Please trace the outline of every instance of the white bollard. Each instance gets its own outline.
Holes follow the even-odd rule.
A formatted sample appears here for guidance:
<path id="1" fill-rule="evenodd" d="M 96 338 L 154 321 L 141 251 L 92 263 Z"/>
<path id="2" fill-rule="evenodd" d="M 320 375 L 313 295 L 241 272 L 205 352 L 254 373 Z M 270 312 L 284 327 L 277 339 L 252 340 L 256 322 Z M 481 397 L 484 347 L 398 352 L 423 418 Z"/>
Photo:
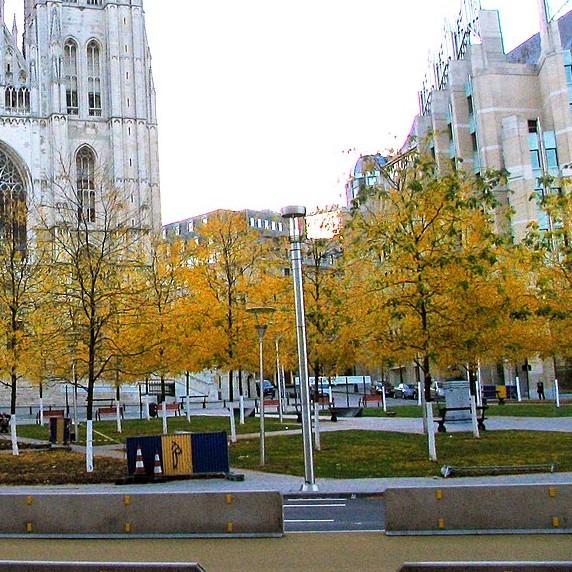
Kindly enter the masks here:
<path id="1" fill-rule="evenodd" d="M 470 398 L 471 420 L 472 420 L 473 434 L 475 438 L 480 438 L 480 434 L 478 425 L 477 416 L 476 401 L 475 396 L 471 395 Z"/>
<path id="2" fill-rule="evenodd" d="M 518 402 L 521 402 L 522 400 L 520 384 L 519 376 L 516 376 L 516 384 L 517 398 Z"/>
<path id="3" fill-rule="evenodd" d="M 40 425 L 43 425 L 44 421 L 44 415 L 43 398 L 40 398 L 39 403 L 39 415 Z"/>
<path id="4" fill-rule="evenodd" d="M 150 420 L 149 403 L 149 397 L 150 396 L 146 395 L 144 396 L 143 397 L 144 405 L 146 420 L 148 421 Z"/>
<path id="5" fill-rule="evenodd" d="M 19 450 L 17 438 L 17 428 L 16 415 L 14 414 L 10 416 L 10 430 L 11 434 L 12 452 L 13 456 L 19 456 Z"/>
<path id="6" fill-rule="evenodd" d="M 556 407 L 559 408 L 560 408 L 560 401 L 559 384 L 557 379 L 555 379 L 554 382 L 555 393 Z"/>
<path id="7" fill-rule="evenodd" d="M 86 425 L 86 472 L 90 473 L 94 471 L 93 450 L 93 420 L 87 420 Z"/>
<path id="8" fill-rule="evenodd" d="M 167 434 L 168 432 L 167 419 L 166 405 L 166 401 L 164 400 L 161 405 L 162 417 L 162 422 L 163 434 Z"/>
<path id="9" fill-rule="evenodd" d="M 121 405 L 119 401 L 115 399 L 116 417 L 116 428 L 118 433 L 122 433 L 121 414 Z"/>
<path id="10" fill-rule="evenodd" d="M 245 419 L 244 400 L 244 396 L 240 395 L 239 401 L 240 415 L 240 425 L 244 425 L 245 423 Z"/>
<path id="11" fill-rule="evenodd" d="M 386 395 L 384 386 L 382 386 L 382 401 L 383 409 L 384 413 L 388 413 L 387 412 Z"/>
<path id="12" fill-rule="evenodd" d="M 316 401 L 314 404 L 314 418 L 315 440 L 315 449 L 320 452 L 321 446 L 319 420 L 319 406 Z"/>
<path id="13" fill-rule="evenodd" d="M 190 423 L 191 421 L 190 402 L 190 395 L 187 393 L 185 400 L 186 402 L 186 412 L 187 422 Z"/>
<path id="14" fill-rule="evenodd" d="M 429 458 L 432 462 L 437 462 L 437 457 L 435 436 L 434 421 L 433 415 L 432 402 L 425 402 L 426 409 L 427 427 L 428 440 Z"/>
<path id="15" fill-rule="evenodd" d="M 229 416 L 231 435 L 231 442 L 236 444 L 237 440 L 236 429 L 234 413 L 234 410 L 231 406 L 229 409 Z"/>
<path id="16" fill-rule="evenodd" d="M 422 395 L 421 386 L 422 386 L 421 382 L 418 382 L 418 405 L 421 406 L 422 404 Z"/>

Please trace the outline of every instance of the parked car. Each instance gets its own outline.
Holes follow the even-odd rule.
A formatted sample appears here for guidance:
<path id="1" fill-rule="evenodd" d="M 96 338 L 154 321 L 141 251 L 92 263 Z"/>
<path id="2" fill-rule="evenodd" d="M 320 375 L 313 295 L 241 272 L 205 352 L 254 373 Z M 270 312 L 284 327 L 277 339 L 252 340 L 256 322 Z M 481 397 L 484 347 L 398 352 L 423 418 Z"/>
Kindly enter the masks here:
<path id="1" fill-rule="evenodd" d="M 400 383 L 395 389 L 395 397 L 405 399 L 417 399 L 417 390 L 414 386 L 403 383 Z"/>
<path id="2" fill-rule="evenodd" d="M 276 389 L 274 385 L 268 380 L 264 380 L 263 385 L 263 393 L 264 397 L 269 397 L 273 399 L 274 399 L 276 393 Z M 261 384 L 257 383 L 257 393 L 259 397 L 260 395 L 260 385 Z"/>
<path id="3" fill-rule="evenodd" d="M 388 382 L 376 381 L 372 386 L 371 394 L 381 395 L 385 386 L 385 393 L 386 397 L 390 397 L 391 398 L 395 397 L 395 389 L 393 385 Z"/>

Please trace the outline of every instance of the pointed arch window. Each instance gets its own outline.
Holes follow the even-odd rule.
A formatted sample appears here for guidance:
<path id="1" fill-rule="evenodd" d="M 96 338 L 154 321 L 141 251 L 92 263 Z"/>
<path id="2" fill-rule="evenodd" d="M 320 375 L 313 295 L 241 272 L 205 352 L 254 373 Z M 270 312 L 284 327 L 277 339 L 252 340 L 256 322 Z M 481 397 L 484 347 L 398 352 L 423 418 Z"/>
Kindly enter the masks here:
<path id="1" fill-rule="evenodd" d="M 101 73 L 100 50 L 98 43 L 94 40 L 88 42 L 87 49 L 88 95 L 89 113 L 90 116 L 101 116 L 102 112 L 101 97 Z"/>
<path id="2" fill-rule="evenodd" d="M 95 202 L 95 155 L 89 147 L 82 147 L 78 152 L 76 156 L 78 219 L 81 222 L 87 222 L 94 223 L 96 219 Z"/>
<path id="3" fill-rule="evenodd" d="M 64 46 L 64 67 L 66 91 L 66 97 L 67 113 L 71 115 L 79 115 L 78 84 L 77 44 L 73 40 L 68 39 Z"/>
<path id="4" fill-rule="evenodd" d="M 11 248 L 25 250 L 26 244 L 26 223 L 27 215 L 25 187 L 20 173 L 13 162 L 4 151 L 0 150 L 0 239 L 5 242 L 11 245 Z"/>

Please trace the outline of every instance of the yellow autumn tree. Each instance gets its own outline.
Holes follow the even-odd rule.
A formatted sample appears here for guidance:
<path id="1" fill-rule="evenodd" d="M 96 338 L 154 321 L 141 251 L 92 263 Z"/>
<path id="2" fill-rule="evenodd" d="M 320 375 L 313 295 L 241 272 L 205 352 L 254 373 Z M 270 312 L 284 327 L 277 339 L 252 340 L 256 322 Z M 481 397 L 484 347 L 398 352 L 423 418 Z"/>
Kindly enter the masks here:
<path id="1" fill-rule="evenodd" d="M 13 448 L 14 454 L 18 453 L 15 431 L 16 421 L 17 390 L 19 381 L 24 378 L 28 379 L 37 378 L 38 361 L 35 333 L 36 308 L 42 297 L 42 285 L 46 272 L 45 251 L 40 247 L 35 235 L 28 229 L 28 217 L 29 211 L 25 191 L 19 185 L 12 189 L 3 191 L 0 208 L 0 381 L 10 389 L 10 406 Z"/>
<path id="2" fill-rule="evenodd" d="M 442 331 L 449 326 L 458 283 L 478 274 L 480 266 L 491 254 L 494 236 L 490 214 L 495 205 L 494 189 L 505 180 L 504 173 L 492 172 L 476 177 L 460 170 L 441 175 L 433 158 L 416 153 L 409 154 L 406 162 L 389 163 L 385 185 L 363 192 L 358 198 L 351 223 L 351 243 L 346 245 L 350 267 L 349 272 L 363 301 L 377 310 L 364 317 L 371 335 L 383 349 L 383 354 L 397 361 L 413 360 L 423 372 L 425 400 L 431 401 L 432 367 L 441 360 L 444 354 Z"/>
<path id="3" fill-rule="evenodd" d="M 277 261 L 273 241 L 262 237 L 249 227 L 242 214 L 221 212 L 210 217 L 209 221 L 197 231 L 197 242 L 187 272 L 186 283 L 192 296 L 190 310 L 204 339 L 201 367 L 218 368 L 228 372 L 228 392 L 230 400 L 234 399 L 234 375 L 238 371 L 239 391 L 243 395 L 242 372 L 245 368 L 255 370 L 257 344 L 253 318 L 247 311 L 248 306 L 273 305 L 275 292 L 274 285 L 277 278 Z"/>

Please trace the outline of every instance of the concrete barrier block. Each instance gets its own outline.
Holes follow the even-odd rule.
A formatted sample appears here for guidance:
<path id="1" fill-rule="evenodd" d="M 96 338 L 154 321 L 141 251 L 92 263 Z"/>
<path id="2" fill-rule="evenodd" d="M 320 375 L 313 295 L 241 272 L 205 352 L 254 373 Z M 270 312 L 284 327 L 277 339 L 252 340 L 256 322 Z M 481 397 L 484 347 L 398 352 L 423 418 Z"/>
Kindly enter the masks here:
<path id="1" fill-rule="evenodd" d="M 279 536 L 283 534 L 283 520 L 282 497 L 278 492 L 203 493 L 170 492 L 104 493 L 43 493 L 30 495 L 20 494 L 0 494 L 0 534 L 22 535 L 95 536 L 139 535 L 217 535 L 221 536 L 244 535 Z"/>
<path id="2" fill-rule="evenodd" d="M 0 561 L 0 572 L 7 572 L 11 571 L 24 572 L 58 572 L 62 570 L 68 572 L 101 572 L 109 570 L 113 570 L 119 572 L 136 572 L 140 571 L 151 572 L 175 571 L 182 572 L 206 572 L 204 568 L 197 563 L 173 563 L 155 562 L 151 563 L 93 562 L 52 562 L 30 561 Z"/>
<path id="3" fill-rule="evenodd" d="M 485 572 L 569 572 L 572 568 L 572 562 L 455 562 L 451 563 L 443 562 L 434 562 L 432 563 L 406 563 L 400 568 L 399 572 L 464 572 L 468 571 Z"/>
<path id="4" fill-rule="evenodd" d="M 448 533 L 464 531 L 553 531 L 557 532 L 570 531 L 572 527 L 572 485 L 549 486 L 545 485 L 503 485 L 499 486 L 480 485 L 470 486 L 388 489 L 384 494 L 386 506 L 386 533 Z"/>

